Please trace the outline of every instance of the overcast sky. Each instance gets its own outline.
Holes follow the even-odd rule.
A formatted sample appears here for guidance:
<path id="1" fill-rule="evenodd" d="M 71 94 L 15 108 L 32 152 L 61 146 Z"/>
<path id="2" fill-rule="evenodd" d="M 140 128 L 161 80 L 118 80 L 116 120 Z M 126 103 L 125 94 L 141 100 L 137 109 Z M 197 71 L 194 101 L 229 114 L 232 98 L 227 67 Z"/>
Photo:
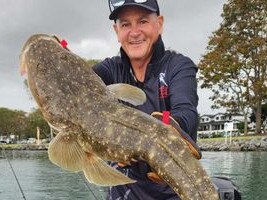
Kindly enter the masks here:
<path id="1" fill-rule="evenodd" d="M 107 0 L 80 0 L 76 1 L 58 0 L 0 0 L 0 107 L 23 110 L 29 112 L 35 107 L 35 103 L 29 97 L 23 83 L 24 78 L 19 75 L 18 70 L 19 56 L 21 49 L 27 38 L 33 34 L 38 33 L 56 34 L 62 38 L 66 39 L 69 43 L 68 47 L 75 53 L 83 57 L 90 59 L 102 59 L 106 57 L 111 57 L 117 54 L 119 49 L 119 45 L 112 27 L 113 22 L 108 19 L 109 12 Z M 220 25 L 222 21 L 221 14 L 225 0 L 159 0 L 161 14 L 165 17 L 163 39 L 166 47 L 173 49 L 191 58 L 197 64 L 204 53 L 208 42 L 208 38 Z M 198 109 L 201 114 L 211 114 L 218 111 L 212 111 L 210 108 L 211 103 L 208 98 L 212 94 L 208 91 L 199 89 L 198 92 L 200 99 Z"/>

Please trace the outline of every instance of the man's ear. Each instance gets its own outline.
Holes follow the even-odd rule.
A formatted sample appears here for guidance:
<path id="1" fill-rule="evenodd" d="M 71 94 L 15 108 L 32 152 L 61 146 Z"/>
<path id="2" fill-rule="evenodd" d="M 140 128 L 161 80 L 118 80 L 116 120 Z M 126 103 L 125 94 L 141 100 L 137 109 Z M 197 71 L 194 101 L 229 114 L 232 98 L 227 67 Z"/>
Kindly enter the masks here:
<path id="1" fill-rule="evenodd" d="M 118 42 L 120 42 L 118 34 L 118 28 L 116 23 L 114 23 L 113 26 L 113 28 L 117 36 Z"/>
<path id="2" fill-rule="evenodd" d="M 159 30 L 159 34 L 162 34 L 163 30 L 164 17 L 162 16 L 158 16 L 157 21 L 158 19 Z"/>

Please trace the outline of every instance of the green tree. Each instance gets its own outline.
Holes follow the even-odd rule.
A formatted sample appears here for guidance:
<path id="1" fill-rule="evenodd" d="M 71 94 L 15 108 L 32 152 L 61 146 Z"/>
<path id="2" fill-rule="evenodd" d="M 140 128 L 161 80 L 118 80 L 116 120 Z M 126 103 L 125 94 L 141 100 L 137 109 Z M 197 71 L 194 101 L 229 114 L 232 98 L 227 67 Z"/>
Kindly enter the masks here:
<path id="1" fill-rule="evenodd" d="M 7 108 L 0 108 L 0 135 L 8 135 L 12 134 L 19 135 L 26 129 L 27 125 L 27 120 L 26 113 L 22 111 L 15 110 L 11 110 Z"/>
<path id="2" fill-rule="evenodd" d="M 86 61 L 90 66 L 92 66 L 99 63 L 100 61 L 101 63 L 101 60 L 91 59 L 90 59 Z"/>
<path id="3" fill-rule="evenodd" d="M 228 0 L 228 3 L 224 5 L 222 17 L 223 21 L 219 29 L 215 31 L 210 39 L 206 52 L 199 63 L 201 87 L 210 89 L 214 92 L 211 98 L 214 104 L 213 107 L 224 107 L 231 111 L 235 111 L 242 112 L 245 118 L 245 133 L 247 129 L 247 117 L 250 109 L 255 113 L 256 119 L 256 133 L 260 133 L 261 125 L 261 105 L 267 101 L 267 25 L 267 0 L 253 0 L 249 1 L 241 0 Z"/>
<path id="4" fill-rule="evenodd" d="M 27 118 L 27 132 L 25 136 L 26 138 L 31 137 L 36 137 L 37 126 L 38 127 L 40 128 L 41 138 L 46 138 L 50 137 L 50 127 L 46 121 L 45 121 L 41 112 L 39 109 L 37 109 L 30 113 L 29 114 Z"/>
<path id="5" fill-rule="evenodd" d="M 8 135 L 13 134 L 17 135 L 21 138 L 37 137 L 36 136 L 37 127 L 39 127 L 41 131 L 41 137 L 46 138 L 50 136 L 50 128 L 48 124 L 44 119 L 42 113 L 38 110 L 34 110 L 33 112 L 29 113 L 17 110 L 13 110 L 6 108 L 0 108 L 0 135 Z"/>

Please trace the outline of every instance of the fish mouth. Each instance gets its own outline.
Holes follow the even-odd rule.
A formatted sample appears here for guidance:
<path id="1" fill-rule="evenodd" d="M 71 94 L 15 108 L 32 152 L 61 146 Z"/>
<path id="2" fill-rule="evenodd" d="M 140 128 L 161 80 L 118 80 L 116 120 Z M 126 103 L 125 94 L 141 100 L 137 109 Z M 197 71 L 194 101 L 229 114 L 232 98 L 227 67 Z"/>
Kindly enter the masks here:
<path id="1" fill-rule="evenodd" d="M 27 69 L 26 60 L 25 62 L 26 58 L 26 52 L 28 52 L 29 48 L 28 46 L 22 53 L 20 56 L 19 67 L 19 72 L 21 76 L 22 76 L 26 75 L 28 70 Z"/>

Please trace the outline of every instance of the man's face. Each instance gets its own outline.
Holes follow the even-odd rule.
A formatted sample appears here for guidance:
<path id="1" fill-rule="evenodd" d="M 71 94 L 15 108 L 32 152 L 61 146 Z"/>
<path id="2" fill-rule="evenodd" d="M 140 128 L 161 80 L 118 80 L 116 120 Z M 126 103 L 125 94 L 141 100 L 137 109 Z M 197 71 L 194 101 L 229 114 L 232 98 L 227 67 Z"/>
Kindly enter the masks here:
<path id="1" fill-rule="evenodd" d="M 163 17 L 138 7 L 126 7 L 121 10 L 118 16 L 116 23 L 114 26 L 118 39 L 123 49 L 129 57 L 131 61 L 145 60 L 150 58 L 152 54 L 152 47 L 162 32 L 163 22 Z"/>

